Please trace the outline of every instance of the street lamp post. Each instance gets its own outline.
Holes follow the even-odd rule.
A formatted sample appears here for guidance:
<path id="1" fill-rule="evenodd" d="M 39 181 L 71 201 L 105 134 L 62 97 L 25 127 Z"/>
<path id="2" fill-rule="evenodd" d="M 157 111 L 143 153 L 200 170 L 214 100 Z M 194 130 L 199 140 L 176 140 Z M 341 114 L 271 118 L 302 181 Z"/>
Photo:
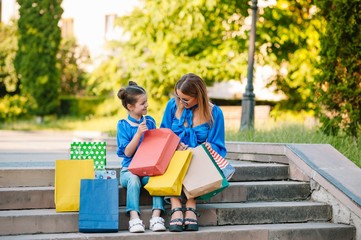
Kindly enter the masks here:
<path id="1" fill-rule="evenodd" d="M 252 13 L 252 21 L 250 37 L 248 60 L 247 84 L 246 87 L 244 95 L 243 93 L 242 104 L 241 127 L 241 130 L 250 129 L 254 129 L 254 117 L 255 97 L 253 85 L 253 80 L 254 58 L 255 41 L 256 35 L 256 31 L 257 11 L 258 9 L 257 4 L 257 0 L 252 0 L 252 7 L 251 5 Z"/>

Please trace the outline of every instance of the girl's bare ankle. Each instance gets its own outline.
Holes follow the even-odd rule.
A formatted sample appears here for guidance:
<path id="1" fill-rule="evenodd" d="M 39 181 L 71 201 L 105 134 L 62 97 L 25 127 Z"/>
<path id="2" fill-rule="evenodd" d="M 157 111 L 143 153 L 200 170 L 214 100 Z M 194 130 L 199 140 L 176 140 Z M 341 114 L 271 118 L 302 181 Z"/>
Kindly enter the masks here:
<path id="1" fill-rule="evenodd" d="M 161 210 L 159 209 L 154 209 L 152 213 L 152 217 L 160 217 L 161 215 Z"/>

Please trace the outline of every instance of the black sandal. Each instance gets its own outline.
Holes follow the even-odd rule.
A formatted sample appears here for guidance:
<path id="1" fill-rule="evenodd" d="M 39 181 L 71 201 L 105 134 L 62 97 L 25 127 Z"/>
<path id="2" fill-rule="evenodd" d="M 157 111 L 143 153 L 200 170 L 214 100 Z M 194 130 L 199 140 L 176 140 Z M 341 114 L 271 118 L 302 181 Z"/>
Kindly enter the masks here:
<path id="1" fill-rule="evenodd" d="M 183 218 L 177 218 L 169 221 L 171 222 L 169 223 L 176 223 L 174 224 L 170 224 L 169 227 L 169 231 L 172 232 L 182 232 L 183 230 L 183 222 L 184 224 Z M 183 208 L 174 208 L 169 212 L 169 216 L 172 216 L 173 213 L 179 211 L 181 211 L 183 214 Z M 181 223 L 182 224 L 177 224 L 177 223 Z"/>
<path id="2" fill-rule="evenodd" d="M 190 218 L 186 218 L 182 221 L 186 222 L 190 222 L 188 223 L 190 224 L 184 224 L 184 230 L 187 231 L 198 231 L 199 227 L 198 226 L 198 220 L 196 219 Z M 184 210 L 187 211 L 191 211 L 198 217 L 200 217 L 200 214 L 193 208 L 188 207 Z"/>

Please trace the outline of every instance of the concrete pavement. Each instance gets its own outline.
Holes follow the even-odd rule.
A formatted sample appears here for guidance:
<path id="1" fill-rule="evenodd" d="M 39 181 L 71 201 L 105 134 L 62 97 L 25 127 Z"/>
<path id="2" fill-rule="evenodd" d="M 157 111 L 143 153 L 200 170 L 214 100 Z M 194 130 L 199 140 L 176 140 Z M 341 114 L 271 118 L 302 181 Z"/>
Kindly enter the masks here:
<path id="1" fill-rule="evenodd" d="M 102 134 L 98 132 L 61 131 L 16 131 L 0 130 L 0 168 L 27 167 L 51 167 L 55 166 L 55 160 L 60 159 L 69 159 L 69 152 L 71 141 L 77 141 L 97 139 L 102 139 Z M 112 167 L 120 166 L 121 160 L 115 153 L 115 149 L 112 147 L 107 149 L 107 166 Z"/>

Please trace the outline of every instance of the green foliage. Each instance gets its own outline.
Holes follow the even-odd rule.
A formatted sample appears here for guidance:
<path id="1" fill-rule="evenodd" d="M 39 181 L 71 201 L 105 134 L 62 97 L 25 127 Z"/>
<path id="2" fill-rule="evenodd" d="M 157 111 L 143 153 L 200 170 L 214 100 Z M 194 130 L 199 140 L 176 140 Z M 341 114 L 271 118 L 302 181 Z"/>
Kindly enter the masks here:
<path id="1" fill-rule="evenodd" d="M 302 0 L 296 1 L 282 0 L 278 0 L 276 5 L 263 9 L 260 14 L 258 28 L 259 36 L 257 40 L 258 49 L 261 49 L 261 53 L 257 58 L 256 63 L 270 65 L 275 69 L 277 73 L 268 86 L 272 85 L 276 86 L 276 92 L 283 92 L 287 97 L 286 101 L 281 101 L 276 107 L 276 109 L 286 109 L 295 111 L 304 110 L 308 111 L 314 109 L 311 89 L 317 69 L 313 67 L 317 60 L 319 49 L 319 37 L 318 30 L 321 25 L 313 0 Z"/>
<path id="2" fill-rule="evenodd" d="M 324 17 L 325 24 L 322 30 L 320 59 L 319 69 L 322 70 L 316 79 L 315 89 L 316 93 L 316 98 L 319 107 L 318 109 L 323 131 L 328 134 L 337 135 L 341 129 L 352 136 L 357 137 L 361 129 L 360 125 L 361 119 L 361 28 L 361 0 L 319 0 L 315 2 L 321 10 L 320 14 Z"/>
<path id="3" fill-rule="evenodd" d="M 15 63 L 16 71 L 21 82 L 21 90 L 22 94 L 30 99 L 29 104 L 31 112 L 41 116 L 53 113 L 56 111 L 59 104 L 60 78 L 59 72 L 56 66 L 56 56 L 58 51 L 61 38 L 61 32 L 58 23 L 61 18 L 63 11 L 61 7 L 61 0 L 18 0 L 20 17 L 18 21 L 18 31 L 19 35 L 18 42 L 18 50 L 16 54 Z"/>
<path id="4" fill-rule="evenodd" d="M 244 23 L 246 10 L 248 6 L 236 1 L 183 1 L 145 1 L 144 9 L 139 9 L 129 16 L 120 19 L 121 26 L 130 34 L 130 41 L 123 45 L 125 59 L 125 76 L 129 79 L 135 78 L 144 81 L 146 89 L 151 89 L 151 95 L 158 99 L 167 96 L 180 76 L 188 72 L 195 72 L 204 78 L 208 84 L 218 81 L 230 79 L 240 79 L 241 73 L 246 71 L 247 52 L 242 51 L 246 45 L 248 38 L 245 30 L 241 28 Z M 133 55 L 128 57 L 129 52 Z"/>
<path id="5" fill-rule="evenodd" d="M 90 55 L 88 50 L 84 47 L 79 47 L 76 42 L 75 38 L 66 38 L 62 39 L 57 57 L 58 61 L 58 66 L 60 70 L 61 76 L 61 95 L 85 95 L 87 76 L 85 69 L 86 65 L 90 62 Z"/>
<path id="6" fill-rule="evenodd" d="M 104 101 L 104 98 L 98 97 L 79 97 L 71 96 L 65 97 L 61 97 L 60 102 L 61 102 L 60 107 L 60 111 L 58 114 L 61 116 L 74 116 L 79 117 L 83 116 L 96 115 L 97 110 L 99 105 Z"/>
<path id="7" fill-rule="evenodd" d="M 17 41 L 16 34 L 17 28 L 15 22 L 11 21 L 7 26 L 0 22 L 0 97 L 3 97 L 8 94 L 15 94 L 19 93 L 19 82 L 16 73 L 15 69 L 14 64 L 15 55 L 17 50 Z"/>
<path id="8" fill-rule="evenodd" d="M 202 76 L 209 86 L 215 82 L 246 78 L 248 58 L 250 8 L 249 2 L 230 0 L 224 1 L 216 0 L 208 1 L 204 0 L 194 1 L 181 0 L 177 1 L 143 0 L 140 8 L 135 9 L 130 15 L 119 19 L 118 24 L 124 29 L 126 41 L 111 45 L 114 53 L 109 62 L 103 64 L 92 77 L 92 81 L 96 87 L 98 93 L 108 93 L 132 80 L 145 87 L 150 92 L 150 97 L 162 102 L 168 99 L 169 93 L 173 91 L 174 84 L 180 76 L 188 72 L 194 72 Z M 320 23 L 315 13 L 315 7 L 312 0 L 293 1 L 289 0 L 278 0 L 275 6 L 259 6 L 259 12 L 257 26 L 255 66 L 270 66 L 278 72 L 270 81 L 270 85 L 275 85 L 278 91 L 287 94 L 287 100 L 279 106 L 297 111 L 301 109 L 312 109 L 310 85 L 313 81 L 313 76 L 317 69 L 313 68 L 318 52 L 318 30 Z"/>
<path id="9" fill-rule="evenodd" d="M 113 81 L 113 88 L 118 88 L 127 84 L 130 79 L 147 88 L 150 97 L 162 101 L 168 99 L 168 95 L 172 90 L 175 82 L 182 75 L 188 72 L 195 72 L 203 77 L 208 84 L 218 81 L 230 79 L 240 79 L 242 74 L 246 72 L 247 53 L 244 49 L 248 40 L 246 29 L 242 28 L 244 24 L 246 12 L 249 6 L 238 1 L 204 1 L 160 1 L 144 1 L 144 6 L 135 10 L 131 15 L 120 18 L 118 23 L 130 36 L 129 40 L 113 46 L 116 54 L 108 64 L 102 65 L 97 77 L 99 83 L 101 78 Z M 112 78 L 112 74 L 117 77 Z M 112 87 L 108 86 L 108 91 Z"/>
<path id="10" fill-rule="evenodd" d="M 27 114 L 27 110 L 23 107 L 25 106 L 27 102 L 27 98 L 24 97 L 16 94 L 17 95 L 9 96 L 11 95 L 6 95 L 0 99 L 0 122 L 9 121 L 7 122 L 12 121 L 17 118 L 26 116 Z"/>
<path id="11" fill-rule="evenodd" d="M 122 68 L 120 66 L 118 57 L 114 57 L 118 55 L 114 53 L 114 56 L 110 56 L 107 60 L 99 65 L 91 74 L 87 83 L 86 90 L 87 93 L 92 96 L 108 96 L 115 92 L 120 88 L 119 84 L 119 80 L 121 79 Z"/>

